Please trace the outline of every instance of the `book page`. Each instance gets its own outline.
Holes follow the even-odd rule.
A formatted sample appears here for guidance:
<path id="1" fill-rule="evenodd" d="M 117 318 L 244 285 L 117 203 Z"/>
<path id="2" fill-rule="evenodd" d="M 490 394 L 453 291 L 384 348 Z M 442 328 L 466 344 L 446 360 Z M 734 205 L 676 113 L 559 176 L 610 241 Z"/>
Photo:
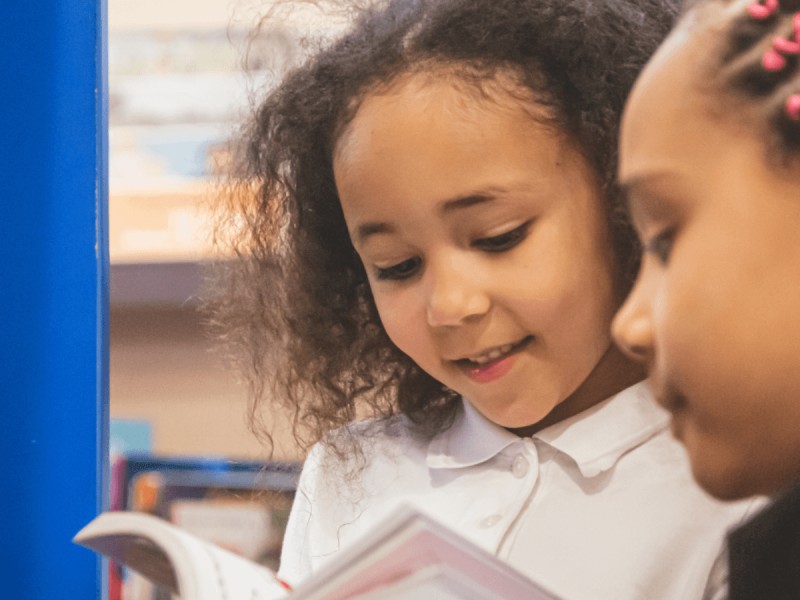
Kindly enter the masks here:
<path id="1" fill-rule="evenodd" d="M 498 597 L 478 584 L 467 575 L 441 565 L 433 565 L 398 581 L 379 586 L 366 594 L 356 596 L 351 600 L 419 600 L 425 598 L 434 598 L 438 600 L 498 600 Z"/>
<path id="2" fill-rule="evenodd" d="M 337 555 L 310 579 L 300 585 L 293 596 L 297 600 L 349 600 L 388 584 L 398 582 L 434 565 L 445 566 L 450 573 L 458 574 L 453 580 L 468 580 L 488 592 L 488 597 L 506 600 L 557 600 L 557 598 L 506 563 L 432 519 L 406 507 L 400 510 L 352 545 Z"/>
<path id="3" fill-rule="evenodd" d="M 183 598 L 190 600 L 222 600 L 244 598 L 251 600 L 273 600 L 285 597 L 288 593 L 271 571 L 255 563 L 184 532 L 163 520 L 146 514 L 119 512 L 102 514 L 79 532 L 75 541 L 135 570 Z"/>
<path id="4" fill-rule="evenodd" d="M 169 521 L 184 531 L 255 562 L 263 564 L 260 559 L 267 554 L 278 554 L 283 533 L 276 530 L 270 509 L 264 502 L 252 499 L 222 498 L 204 498 L 200 499 L 174 499 L 169 505 Z"/>

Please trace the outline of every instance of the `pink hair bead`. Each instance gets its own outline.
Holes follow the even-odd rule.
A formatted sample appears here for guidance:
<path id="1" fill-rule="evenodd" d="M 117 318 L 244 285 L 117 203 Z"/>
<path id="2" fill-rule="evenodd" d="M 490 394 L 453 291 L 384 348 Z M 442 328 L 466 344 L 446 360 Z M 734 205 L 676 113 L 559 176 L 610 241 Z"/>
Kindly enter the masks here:
<path id="1" fill-rule="evenodd" d="M 764 54 L 762 60 L 762 65 L 765 70 L 771 72 L 776 72 L 781 70 L 786 66 L 787 60 L 785 56 L 773 49 L 771 49 Z"/>
<path id="2" fill-rule="evenodd" d="M 800 41 L 791 40 L 778 36 L 773 39 L 773 49 L 783 54 L 800 54 Z"/>
<path id="3" fill-rule="evenodd" d="M 778 10 L 779 6 L 778 0 L 765 0 L 763 4 L 759 2 L 754 2 L 748 6 L 748 11 L 751 16 L 756 19 L 766 19 L 773 15 Z"/>
<path id="4" fill-rule="evenodd" d="M 789 118 L 795 121 L 800 121 L 800 93 L 793 95 L 789 97 L 786 103 L 785 109 L 787 114 Z"/>

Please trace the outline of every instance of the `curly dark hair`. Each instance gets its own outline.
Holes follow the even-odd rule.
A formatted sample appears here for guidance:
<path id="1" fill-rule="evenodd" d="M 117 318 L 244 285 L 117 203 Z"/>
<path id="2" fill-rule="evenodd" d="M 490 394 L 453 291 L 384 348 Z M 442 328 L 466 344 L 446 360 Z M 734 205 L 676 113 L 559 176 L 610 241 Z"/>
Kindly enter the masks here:
<path id="1" fill-rule="evenodd" d="M 618 128 L 623 104 L 638 73 L 673 25 L 679 0 L 391 0 L 364 8 L 348 33 L 322 48 L 303 65 L 290 72 L 264 100 L 244 132 L 241 159 L 216 234 L 231 244 L 239 259 L 225 264 L 213 303 L 215 323 L 222 326 L 226 340 L 245 349 L 256 420 L 260 403 L 267 401 L 290 408 L 295 437 L 305 447 L 331 430 L 362 416 L 404 415 L 421 435 L 432 435 L 449 426 L 460 403 L 456 394 L 428 375 L 392 344 L 381 325 L 362 263 L 351 245 L 334 181 L 331 158 L 338 136 L 353 117 L 366 94 L 404 74 L 431 66 L 445 66 L 468 84 L 495 81 L 500 73 L 512 75 L 540 105 L 548 107 L 552 123 L 573 139 L 603 183 L 610 229 L 621 271 L 630 286 L 638 266 L 639 248 L 615 185 Z"/>
<path id="2" fill-rule="evenodd" d="M 783 68 L 772 70 L 765 68 L 763 60 L 766 53 L 773 49 L 773 40 L 778 36 L 800 42 L 800 0 L 779 0 L 777 10 L 765 18 L 754 18 L 747 9 L 738 10 L 718 29 L 719 43 L 702 66 L 701 84 L 707 94 L 717 98 L 719 93 L 731 92 L 740 102 L 735 111 L 727 111 L 728 115 L 735 114 L 738 121 L 749 118 L 751 123 L 762 130 L 769 160 L 784 165 L 792 163 L 800 157 L 800 121 L 791 118 L 786 108 L 789 97 L 800 94 L 800 57 L 795 54 L 786 54 Z M 719 22 L 719 12 L 732 8 L 732 0 L 690 0 L 684 3 L 683 12 L 687 15 L 701 10 L 709 12 L 708 17 L 712 22 Z M 763 0 L 754 0 L 754 4 L 766 5 Z"/>

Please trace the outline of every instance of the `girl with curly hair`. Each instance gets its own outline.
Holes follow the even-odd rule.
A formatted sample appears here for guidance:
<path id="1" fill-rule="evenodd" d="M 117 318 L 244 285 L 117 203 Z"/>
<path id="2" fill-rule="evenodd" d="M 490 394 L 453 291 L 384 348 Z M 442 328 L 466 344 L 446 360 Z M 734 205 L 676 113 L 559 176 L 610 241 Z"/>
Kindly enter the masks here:
<path id="1" fill-rule="evenodd" d="M 718 498 L 735 499 L 759 493 L 776 497 L 773 503 L 730 536 L 730 599 L 779 599 L 800 598 L 800 365 L 797 342 L 800 337 L 800 76 L 800 1 L 708 0 L 693 3 L 679 25 L 645 70 L 626 109 L 621 141 L 620 179 L 627 189 L 633 218 L 644 244 L 643 266 L 634 290 L 614 322 L 615 336 L 630 355 L 649 364 L 657 397 L 672 414 L 672 429 L 688 450 L 694 476 L 702 487 Z"/>
<path id="2" fill-rule="evenodd" d="M 391 0 L 366 8 L 349 31 L 293 71 L 263 100 L 249 129 L 240 191 L 229 213 L 240 257 L 225 284 L 234 291 L 220 307 L 220 318 L 234 325 L 230 334 L 247 346 L 257 406 L 289 406 L 297 434 L 320 440 L 307 457 L 285 538 L 280 575 L 297 583 L 400 504 L 413 504 L 516 566 L 557 594 L 570 599 L 697 599 L 703 595 L 726 528 L 740 519 L 749 505 L 716 503 L 694 485 L 682 450 L 667 431 L 668 414 L 654 403 L 641 368 L 611 344 L 610 321 L 629 288 L 637 268 L 638 246 L 614 183 L 618 126 L 624 100 L 637 73 L 671 26 L 674 9 L 671 0 Z"/>

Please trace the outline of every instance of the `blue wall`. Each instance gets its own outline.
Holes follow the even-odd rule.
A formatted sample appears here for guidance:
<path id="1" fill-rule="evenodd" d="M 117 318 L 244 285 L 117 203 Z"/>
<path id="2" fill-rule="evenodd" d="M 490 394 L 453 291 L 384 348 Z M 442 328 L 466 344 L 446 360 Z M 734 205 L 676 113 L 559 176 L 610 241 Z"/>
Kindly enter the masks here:
<path id="1" fill-rule="evenodd" d="M 105 8 L 103 0 L 3 0 L 0 5 L 0 546 L 1 596 L 14 599 L 99 598 L 98 565 L 93 554 L 70 543 L 71 536 L 104 506 L 107 399 L 107 308 L 106 177 Z"/>

